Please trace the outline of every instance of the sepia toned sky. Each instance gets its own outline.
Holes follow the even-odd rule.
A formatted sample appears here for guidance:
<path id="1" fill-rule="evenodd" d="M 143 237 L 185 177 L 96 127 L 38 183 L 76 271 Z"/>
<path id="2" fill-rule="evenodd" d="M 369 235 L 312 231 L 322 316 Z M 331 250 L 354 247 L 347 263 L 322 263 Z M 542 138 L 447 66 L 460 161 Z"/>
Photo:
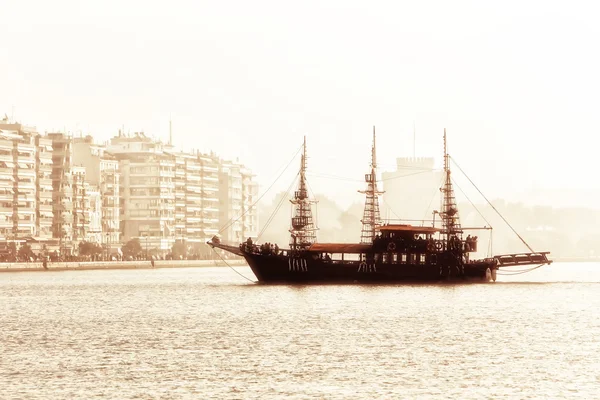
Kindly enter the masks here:
<path id="1" fill-rule="evenodd" d="M 368 167 L 372 125 L 377 125 L 379 161 L 383 170 L 393 169 L 396 157 L 413 155 L 413 123 L 416 126 L 416 155 L 441 157 L 443 128 L 448 130 L 451 155 L 490 199 L 499 197 L 532 203 L 597 206 L 599 190 L 597 155 L 600 135 L 600 67 L 598 6 L 593 2 L 514 1 L 493 2 L 471 1 L 302 1 L 100 1 L 1 1 L 0 115 L 6 113 L 43 131 L 60 130 L 89 133 L 105 141 L 124 126 L 126 131 L 140 131 L 167 140 L 170 114 L 177 147 L 213 150 L 225 158 L 238 158 L 255 171 L 265 189 L 307 136 L 311 172 L 337 177 L 312 176 L 311 189 L 335 198 L 342 207 L 362 198 L 356 191 Z M 285 173 L 272 191 L 286 190 L 293 176 Z"/>

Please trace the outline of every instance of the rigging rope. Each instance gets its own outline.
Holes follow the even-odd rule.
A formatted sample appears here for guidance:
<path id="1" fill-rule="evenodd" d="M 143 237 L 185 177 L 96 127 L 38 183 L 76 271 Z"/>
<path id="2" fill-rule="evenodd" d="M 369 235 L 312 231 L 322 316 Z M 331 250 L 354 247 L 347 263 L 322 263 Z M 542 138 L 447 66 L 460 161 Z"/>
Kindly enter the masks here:
<path id="1" fill-rule="evenodd" d="M 330 179 L 344 181 L 355 182 L 359 182 L 363 183 L 364 181 L 359 179 L 339 176 L 330 174 L 327 174 L 316 172 L 309 171 L 307 171 L 307 175 L 312 177 Z M 403 178 L 421 174 L 430 172 L 435 171 L 440 171 L 440 169 L 425 169 L 427 170 L 422 170 L 418 172 L 397 176 L 392 177 L 383 179 L 378 179 L 377 182 L 380 183 L 385 181 Z"/>
<path id="2" fill-rule="evenodd" d="M 457 184 L 455 179 L 452 179 L 453 184 L 458 188 L 463 195 L 469 202 L 487 224 L 487 225 L 491 227 L 491 224 L 479 210 L 476 206 L 469 198 L 459 185 Z"/>
<path id="3" fill-rule="evenodd" d="M 269 218 L 258 235 L 256 239 L 257 240 L 260 238 L 272 221 L 284 202 L 287 198 L 290 191 L 295 184 L 300 174 L 301 173 L 298 173 L 295 178 L 290 185 L 285 193 L 281 198 L 274 211 L 270 216 Z"/>
<path id="4" fill-rule="evenodd" d="M 311 184 L 307 181 L 306 181 L 309 191 L 312 195 L 313 201 L 315 205 L 315 217 L 313 224 L 314 228 L 319 229 L 318 226 L 318 208 L 316 205 L 319 202 L 316 200 L 316 196 L 310 185 Z"/>
<path id="5" fill-rule="evenodd" d="M 422 170 L 422 171 L 404 175 L 387 178 L 378 180 L 378 182 L 382 182 L 396 179 L 408 177 L 425 173 L 429 173 L 435 171 L 440 171 L 440 169 L 428 169 L 426 170 Z"/>
<path id="6" fill-rule="evenodd" d="M 389 211 L 390 211 L 395 215 L 398 220 L 401 220 L 400 216 L 396 213 L 385 199 L 386 198 L 382 197 L 383 203 L 388 207 Z M 390 220 L 389 218 L 388 221 Z"/>
<path id="7" fill-rule="evenodd" d="M 532 253 L 536 253 L 529 245 L 516 231 L 502 215 L 479 189 L 474 183 L 466 174 L 453 158 L 449 156 L 452 161 L 463 174 L 492 208 L 502 219 Z"/>
<path id="8" fill-rule="evenodd" d="M 236 270 L 229 264 L 227 262 L 213 247 L 212 249 L 226 265 L 243 278 L 253 283 L 259 283 L 256 281 L 254 281 L 248 278 Z"/>
<path id="9" fill-rule="evenodd" d="M 436 187 L 435 191 L 425 212 L 425 214 L 423 218 L 424 219 L 426 218 L 428 213 L 431 208 L 431 206 L 436 197 L 438 190 L 442 187 L 445 177 L 444 175 L 440 181 L 440 184 Z"/>
<path id="10" fill-rule="evenodd" d="M 487 224 L 490 228 L 493 228 L 491 224 L 479 210 L 462 189 L 456 182 L 456 180 L 452 178 L 453 183 L 460 191 L 473 207 L 479 214 Z M 488 247 L 488 255 L 489 257 L 492 253 L 492 236 L 493 232 L 490 232 L 490 235 Z"/>
<path id="11" fill-rule="evenodd" d="M 248 211 L 252 209 L 252 207 L 256 206 L 260 200 L 264 197 L 289 167 L 303 147 L 304 146 L 300 146 L 294 155 L 282 171 L 272 183 L 260 197 L 252 204 L 245 209 L 241 215 L 234 219 L 233 217 L 227 222 L 225 226 L 221 228 L 218 232 L 218 234 L 222 233 L 223 231 L 227 229 L 244 216 Z"/>

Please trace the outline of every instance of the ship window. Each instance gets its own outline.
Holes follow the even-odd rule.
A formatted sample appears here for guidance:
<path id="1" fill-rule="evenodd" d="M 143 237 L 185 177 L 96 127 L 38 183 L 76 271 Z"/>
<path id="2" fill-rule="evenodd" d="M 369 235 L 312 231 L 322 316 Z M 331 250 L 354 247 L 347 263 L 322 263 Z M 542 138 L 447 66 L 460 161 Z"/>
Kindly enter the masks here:
<path id="1" fill-rule="evenodd" d="M 343 260 L 343 253 L 332 253 L 331 256 L 332 260 L 335 261 L 339 261 Z"/>
<path id="2" fill-rule="evenodd" d="M 384 264 L 388 262 L 388 254 L 386 253 L 385 252 L 382 256 L 382 261 Z M 376 256 L 376 260 L 377 262 L 377 258 Z"/>
<path id="3" fill-rule="evenodd" d="M 401 262 L 402 264 L 406 264 L 407 262 L 407 255 L 408 254 L 405 253 L 401 254 Z"/>
<path id="4" fill-rule="evenodd" d="M 398 254 L 396 253 L 395 252 L 392 256 L 393 263 L 396 264 L 398 263 Z"/>
<path id="5" fill-rule="evenodd" d="M 345 253 L 344 256 L 344 260 L 353 261 L 360 261 L 360 255 L 355 253 Z"/>
<path id="6" fill-rule="evenodd" d="M 411 254 L 410 255 L 410 263 L 412 264 L 416 264 L 417 256 L 418 255 L 413 253 Z"/>
<path id="7" fill-rule="evenodd" d="M 421 264 L 425 264 L 426 258 L 425 254 L 420 254 L 420 262 Z"/>
<path id="8" fill-rule="evenodd" d="M 431 254 L 430 257 L 430 263 L 435 265 L 437 262 L 437 255 L 435 254 Z"/>

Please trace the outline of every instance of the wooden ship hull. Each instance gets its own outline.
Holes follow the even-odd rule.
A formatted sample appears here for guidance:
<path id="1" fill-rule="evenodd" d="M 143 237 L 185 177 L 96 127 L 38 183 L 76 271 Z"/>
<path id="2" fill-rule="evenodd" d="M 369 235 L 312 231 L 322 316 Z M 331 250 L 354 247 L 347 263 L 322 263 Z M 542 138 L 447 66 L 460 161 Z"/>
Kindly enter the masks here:
<path id="1" fill-rule="evenodd" d="M 246 255 L 246 260 L 259 282 L 268 283 L 400 283 L 453 281 L 454 282 L 487 282 L 495 279 L 495 266 L 485 262 L 467 265 L 462 273 L 458 271 L 453 272 L 451 267 L 440 264 L 405 265 L 380 264 L 363 265 L 359 262 L 353 261 L 347 261 L 327 262 L 310 258 L 294 258 L 281 256 Z"/>
<path id="2" fill-rule="evenodd" d="M 460 265 L 456 263 L 444 262 L 442 257 L 435 257 L 441 261 L 413 264 L 400 262 L 401 258 L 390 257 L 389 262 L 378 261 L 369 263 L 355 260 L 327 260 L 322 258 L 320 253 L 314 253 L 308 252 L 302 255 L 295 256 L 287 255 L 287 251 L 283 251 L 279 254 L 259 254 L 242 251 L 239 255 L 243 256 L 259 282 L 266 283 L 359 283 L 430 282 L 440 281 L 477 282 L 495 280 L 498 267 L 495 259 L 477 261 Z M 214 247 L 230 250 L 218 243 Z"/>
<path id="3" fill-rule="evenodd" d="M 495 281 L 500 268 L 520 266 L 549 264 L 548 252 L 501 255 L 478 260 L 465 260 L 459 257 L 461 252 L 454 250 L 428 251 L 421 253 L 379 251 L 383 246 L 371 246 L 360 244 L 315 244 L 307 251 L 300 253 L 289 250 L 283 250 L 276 252 L 262 252 L 256 248 L 248 249 L 246 245 L 230 246 L 211 241 L 209 245 L 244 257 L 259 282 L 266 283 L 369 283 L 455 282 L 459 283 Z M 440 240 L 431 243 L 444 244 Z M 359 260 L 348 259 L 350 256 Z"/>

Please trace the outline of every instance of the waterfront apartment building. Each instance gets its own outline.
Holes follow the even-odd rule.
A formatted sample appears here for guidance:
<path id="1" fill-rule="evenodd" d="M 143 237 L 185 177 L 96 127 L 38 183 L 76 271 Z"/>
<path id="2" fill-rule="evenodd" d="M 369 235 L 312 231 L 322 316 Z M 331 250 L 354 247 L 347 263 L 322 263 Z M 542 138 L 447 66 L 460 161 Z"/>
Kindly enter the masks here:
<path id="1" fill-rule="evenodd" d="M 222 239 L 226 241 L 237 243 L 244 241 L 249 237 L 256 238 L 258 234 L 258 215 L 256 203 L 258 196 L 258 184 L 253 179 L 254 176 L 249 169 L 236 162 L 222 160 L 219 164 L 219 195 L 220 205 L 219 220 L 220 224 L 224 229 L 221 233 Z"/>
<path id="2" fill-rule="evenodd" d="M 36 144 L 36 173 L 37 177 L 36 192 L 36 214 L 37 218 L 36 223 L 36 233 L 41 241 L 46 241 L 52 237 L 53 229 L 52 231 L 54 213 L 53 212 L 53 186 L 52 182 L 53 162 L 52 155 L 53 153 L 52 140 L 37 134 L 35 138 Z"/>
<path id="3" fill-rule="evenodd" d="M 36 171 L 36 159 L 37 149 L 35 139 L 38 134 L 34 128 L 19 124 L 0 123 L 0 180 L 2 187 L 0 194 L 0 234 L 6 241 L 22 241 L 37 236 L 37 216 L 36 187 L 38 183 Z"/>
<path id="4" fill-rule="evenodd" d="M 219 217 L 219 211 L 221 207 L 219 195 L 219 160 L 217 156 L 213 154 L 203 154 L 196 152 L 201 165 L 201 179 L 199 180 L 202 196 L 201 203 L 202 207 L 201 211 L 202 221 L 202 231 L 204 235 L 204 243 L 217 234 L 222 227 Z M 210 255 L 210 249 L 206 248 L 206 250 Z"/>
<path id="5" fill-rule="evenodd" d="M 207 256 L 212 252 L 206 244 L 233 217 L 236 223 L 222 234 L 225 240 L 240 241 L 257 235 L 258 221 L 256 206 L 250 207 L 256 201 L 258 188 L 251 172 L 241 164 L 221 160 L 215 155 L 192 151 L 175 151 L 173 147 L 139 133 L 131 135 L 120 134 L 105 145 L 95 144 L 91 136 L 78 137 L 56 131 L 41 136 L 34 128 L 5 121 L 0 121 L 0 241 L 5 249 L 11 241 L 19 246 L 27 242 L 36 253 L 59 251 L 64 256 L 75 255 L 82 241 L 96 242 L 113 255 L 129 240 L 137 238 L 149 254 L 165 255 L 171 252 L 174 242 L 179 241 L 185 244 L 188 254 Z"/>
<path id="6" fill-rule="evenodd" d="M 53 237 L 59 241 L 59 250 L 60 254 L 65 255 L 73 254 L 75 247 L 73 242 L 74 238 L 73 226 L 74 218 L 73 214 L 74 210 L 73 205 L 73 146 L 72 148 L 73 139 L 71 135 L 58 132 L 46 134 L 52 142 L 52 153 L 53 165 L 51 177 L 52 177 L 53 195 Z"/>
<path id="7" fill-rule="evenodd" d="M 88 184 L 88 199 L 91 208 L 88 212 L 89 224 L 89 240 L 100 244 L 111 254 L 119 253 L 121 246 L 120 221 L 121 210 L 120 205 L 120 179 L 119 162 L 114 156 L 106 151 L 106 146 L 95 143 L 90 135 L 73 139 L 73 163 L 77 166 L 85 167 L 85 180 Z"/>
<path id="8" fill-rule="evenodd" d="M 186 153 L 182 152 L 175 152 L 171 150 L 168 154 L 172 155 L 175 165 L 175 174 L 174 178 L 175 192 L 175 241 L 184 243 L 188 252 L 197 254 L 206 255 L 210 250 L 206 245 L 207 241 L 217 233 L 219 228 L 218 167 L 218 161 L 214 155 L 208 155 L 197 152 Z"/>
<path id="9" fill-rule="evenodd" d="M 121 231 L 123 243 L 135 238 L 139 239 L 142 246 L 149 254 L 157 253 L 163 255 L 170 252 L 175 241 L 175 161 L 172 155 L 164 151 L 171 149 L 162 143 L 154 140 L 141 133 L 136 133 L 130 136 L 121 135 L 112 138 L 106 149 L 119 161 L 120 175 Z"/>
<path id="10" fill-rule="evenodd" d="M 51 176 L 53 164 L 52 155 L 53 150 L 51 141 L 41 136 L 34 127 L 11 122 L 6 118 L 0 122 L 0 240 L 2 244 L 0 248 L 0 253 L 8 253 L 8 247 L 14 245 L 13 250 L 27 243 L 35 253 L 57 249 L 52 240 L 53 209 L 52 200 L 52 180 Z"/>
<path id="11" fill-rule="evenodd" d="M 169 253 L 176 242 L 183 243 L 188 254 L 209 256 L 211 250 L 205 243 L 219 232 L 221 225 L 220 209 L 224 206 L 220 194 L 220 160 L 216 155 L 202 153 L 198 151 L 175 151 L 173 146 L 152 139 L 141 133 L 126 136 L 122 134 L 112 139 L 106 149 L 119 161 L 121 177 L 120 183 L 121 197 L 121 229 L 123 243 L 135 238 L 139 239 L 143 249 L 148 249 L 150 254 L 156 253 L 162 255 Z M 245 187 L 243 191 L 240 168 L 236 168 L 237 172 L 240 176 L 238 196 L 243 200 L 242 192 L 248 193 L 247 198 L 255 198 L 257 189 L 248 170 L 243 168 Z M 254 213 L 247 217 L 245 232 L 255 234 L 257 225 L 256 208 Z"/>

